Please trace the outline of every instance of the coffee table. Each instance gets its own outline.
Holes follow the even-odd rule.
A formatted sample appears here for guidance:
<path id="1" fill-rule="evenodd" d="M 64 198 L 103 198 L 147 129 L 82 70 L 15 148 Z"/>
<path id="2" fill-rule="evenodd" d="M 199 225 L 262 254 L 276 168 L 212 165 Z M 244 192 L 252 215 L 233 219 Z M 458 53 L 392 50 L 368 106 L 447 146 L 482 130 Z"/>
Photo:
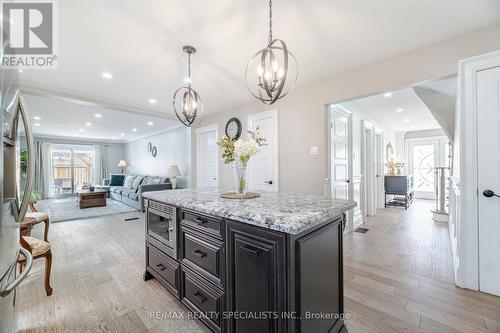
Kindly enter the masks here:
<path id="1" fill-rule="evenodd" d="M 97 189 L 93 191 L 85 190 L 78 190 L 77 192 L 79 200 L 79 205 L 80 209 L 85 208 L 102 206 L 106 206 L 107 191 L 104 190 Z"/>

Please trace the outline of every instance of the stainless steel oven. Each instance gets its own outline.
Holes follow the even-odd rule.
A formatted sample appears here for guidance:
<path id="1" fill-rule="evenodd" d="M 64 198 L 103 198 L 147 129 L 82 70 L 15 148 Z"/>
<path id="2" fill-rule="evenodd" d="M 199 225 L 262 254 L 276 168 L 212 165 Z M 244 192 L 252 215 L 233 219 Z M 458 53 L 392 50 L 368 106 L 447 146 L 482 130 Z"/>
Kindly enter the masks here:
<path id="1" fill-rule="evenodd" d="M 149 200 L 145 200 L 146 208 L 146 233 L 147 241 L 175 259 L 177 259 L 177 240 L 176 207 Z"/>

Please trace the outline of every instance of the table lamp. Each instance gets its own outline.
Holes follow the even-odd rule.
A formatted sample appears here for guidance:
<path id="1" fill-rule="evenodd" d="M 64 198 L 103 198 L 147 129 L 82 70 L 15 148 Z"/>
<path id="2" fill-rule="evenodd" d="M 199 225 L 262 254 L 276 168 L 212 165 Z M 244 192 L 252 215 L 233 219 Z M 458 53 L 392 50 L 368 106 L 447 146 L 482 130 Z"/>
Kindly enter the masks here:
<path id="1" fill-rule="evenodd" d="M 181 176 L 180 171 L 177 165 L 171 165 L 168 170 L 168 175 L 170 179 L 172 185 L 172 189 L 176 189 L 177 181 L 176 177 Z"/>
<path id="2" fill-rule="evenodd" d="M 125 169 L 127 166 L 127 164 L 125 160 L 120 160 L 118 166 L 119 167 L 121 167 L 122 173 L 123 175 L 125 170 Z"/>

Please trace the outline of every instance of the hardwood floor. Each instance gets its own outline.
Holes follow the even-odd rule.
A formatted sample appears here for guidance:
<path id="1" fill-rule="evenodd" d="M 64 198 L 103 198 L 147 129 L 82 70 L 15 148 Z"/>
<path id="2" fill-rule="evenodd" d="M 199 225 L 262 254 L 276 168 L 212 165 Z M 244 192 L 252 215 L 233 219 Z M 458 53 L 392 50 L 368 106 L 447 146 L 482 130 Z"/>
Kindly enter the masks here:
<path id="1" fill-rule="evenodd" d="M 500 332 L 500 297 L 458 288 L 454 286 L 454 280 L 451 249 L 448 233 L 447 224 L 431 220 L 432 201 L 416 201 L 407 212 L 400 208 L 379 209 L 376 217 L 368 217 L 363 227 L 370 229 L 366 234 L 352 233 L 345 236 L 344 258 L 345 310 L 350 319 L 346 321 L 350 332 L 389 332 L 467 332 Z"/>
<path id="2" fill-rule="evenodd" d="M 35 262 L 29 278 L 18 287 L 16 311 L 17 332 L 209 332 L 199 321 L 187 318 L 187 310 L 153 279 L 144 283 L 142 279 L 144 268 L 144 221 L 141 213 L 127 213 L 113 216 L 51 224 L 49 239 L 53 245 L 52 297 L 45 296 L 43 285 L 43 261 Z M 500 298 L 454 287 L 447 225 L 430 220 L 430 205 L 424 202 L 416 202 L 407 212 L 399 208 L 379 210 L 377 217 L 369 218 L 364 226 L 370 229 L 367 234 L 352 233 L 345 236 L 345 309 L 348 316 L 347 324 L 350 333 L 363 332 L 375 333 L 380 332 L 500 332 Z M 176 311 L 183 312 L 186 318 L 166 319 L 151 317 L 151 312 L 166 313 Z M 136 216 L 141 219 L 125 222 L 122 218 Z M 41 237 L 42 230 L 37 229 L 33 235 Z"/>

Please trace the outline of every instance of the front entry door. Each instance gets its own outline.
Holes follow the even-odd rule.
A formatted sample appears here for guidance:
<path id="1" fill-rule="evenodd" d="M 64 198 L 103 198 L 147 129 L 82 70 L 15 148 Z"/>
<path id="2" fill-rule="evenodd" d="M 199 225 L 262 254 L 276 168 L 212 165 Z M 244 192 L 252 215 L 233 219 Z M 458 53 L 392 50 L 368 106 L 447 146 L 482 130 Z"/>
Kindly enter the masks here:
<path id="1" fill-rule="evenodd" d="M 500 196 L 500 67 L 489 69 L 477 73 L 477 80 L 478 136 L 478 182 L 479 196 L 478 200 L 479 232 L 479 290 L 500 296 L 500 198 L 482 192 L 489 190 Z"/>
<path id="2" fill-rule="evenodd" d="M 266 143 L 256 155 L 250 159 L 248 171 L 250 189 L 258 191 L 278 192 L 278 117 L 277 110 L 253 114 L 248 116 L 248 130 L 254 131 L 259 128 L 261 134 L 267 139 Z"/>

